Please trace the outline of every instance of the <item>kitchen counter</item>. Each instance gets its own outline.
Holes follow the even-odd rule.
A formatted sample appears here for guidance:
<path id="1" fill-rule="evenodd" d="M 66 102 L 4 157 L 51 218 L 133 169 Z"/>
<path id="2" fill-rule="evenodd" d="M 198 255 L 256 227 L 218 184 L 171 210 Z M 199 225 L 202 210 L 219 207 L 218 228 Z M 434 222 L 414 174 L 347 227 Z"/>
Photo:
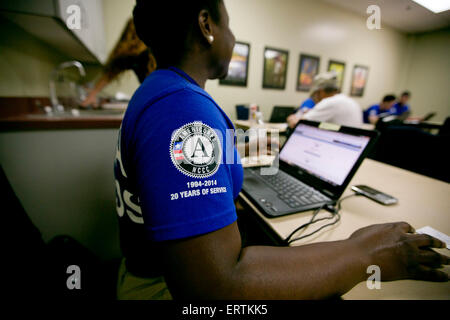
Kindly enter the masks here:
<path id="1" fill-rule="evenodd" d="M 105 128 L 119 128 L 123 118 L 123 113 L 121 114 L 101 114 L 73 116 L 74 115 L 49 116 L 45 114 L 24 114 L 0 118 L 0 131 L 32 130 L 66 129 L 82 129 Z"/>
<path id="2" fill-rule="evenodd" d="M 36 98 L 3 98 L 0 104 L 0 131 L 44 130 L 61 129 L 76 129 L 119 128 L 123 118 L 124 110 L 80 110 L 76 116 L 69 111 L 60 114 L 50 115 L 44 114 L 42 108 L 36 106 Z M 41 98 L 39 105 L 47 105 L 48 99 L 42 100 Z"/>

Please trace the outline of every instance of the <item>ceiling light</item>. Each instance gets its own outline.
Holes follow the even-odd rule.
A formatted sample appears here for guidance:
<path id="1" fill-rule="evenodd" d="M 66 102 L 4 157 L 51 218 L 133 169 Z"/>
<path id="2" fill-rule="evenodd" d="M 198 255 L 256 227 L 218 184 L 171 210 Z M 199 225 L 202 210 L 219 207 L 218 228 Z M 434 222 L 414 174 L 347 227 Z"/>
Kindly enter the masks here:
<path id="1" fill-rule="evenodd" d="M 422 6 L 435 13 L 440 13 L 446 11 L 450 9 L 450 0 L 411 0 Z"/>

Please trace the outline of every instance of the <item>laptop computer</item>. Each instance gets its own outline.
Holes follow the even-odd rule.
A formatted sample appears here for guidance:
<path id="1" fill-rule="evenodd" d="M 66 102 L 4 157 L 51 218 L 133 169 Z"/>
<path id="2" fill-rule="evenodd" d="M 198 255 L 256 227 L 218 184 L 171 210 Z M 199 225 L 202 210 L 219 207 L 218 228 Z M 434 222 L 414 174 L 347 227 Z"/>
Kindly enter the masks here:
<path id="1" fill-rule="evenodd" d="M 388 123 L 386 122 L 397 121 L 404 121 L 409 117 L 411 113 L 410 111 L 406 111 L 400 115 L 395 115 L 388 112 L 379 114 L 378 116 L 381 120 L 383 122 Z"/>
<path id="2" fill-rule="evenodd" d="M 274 175 L 263 175 L 260 168 L 245 168 L 242 192 L 268 217 L 275 217 L 315 209 L 323 206 L 335 204 L 345 190 L 354 175 L 365 157 L 373 146 L 380 133 L 373 131 L 302 120 L 297 125 L 281 149 L 279 155 L 279 171 Z"/>
<path id="3" fill-rule="evenodd" d="M 428 113 L 423 117 L 421 121 L 423 122 L 431 120 L 436 114 L 435 112 L 430 112 Z"/>
<path id="4" fill-rule="evenodd" d="M 295 111 L 295 107 L 289 106 L 275 106 L 272 111 L 271 117 L 269 121 L 271 123 L 284 123 L 286 122 L 286 118 Z"/>

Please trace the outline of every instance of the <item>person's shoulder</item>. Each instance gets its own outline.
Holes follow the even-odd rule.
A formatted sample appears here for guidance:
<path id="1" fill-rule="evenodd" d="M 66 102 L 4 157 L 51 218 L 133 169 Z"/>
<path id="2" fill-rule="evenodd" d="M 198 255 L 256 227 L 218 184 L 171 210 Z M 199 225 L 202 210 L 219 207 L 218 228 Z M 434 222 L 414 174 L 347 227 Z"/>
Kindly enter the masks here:
<path id="1" fill-rule="evenodd" d="M 318 102 L 314 108 L 315 109 L 320 109 L 329 107 L 333 102 L 333 97 L 323 98 L 320 102 Z"/>
<path id="2" fill-rule="evenodd" d="M 409 105 L 405 104 L 404 105 L 399 102 L 397 102 L 393 107 L 398 109 L 401 110 L 409 110 Z"/>
<path id="3" fill-rule="evenodd" d="M 305 107 L 312 108 L 315 104 L 314 100 L 311 98 L 309 98 L 305 100 L 304 101 L 301 106 L 301 107 Z"/>
<path id="4" fill-rule="evenodd" d="M 197 86 L 188 84 L 181 88 L 178 88 L 155 103 L 155 109 L 159 104 L 170 105 L 171 111 L 184 112 L 192 112 L 205 114 L 211 112 L 217 113 L 216 103 L 204 90 Z"/>
<path id="5" fill-rule="evenodd" d="M 130 116 L 133 114 L 141 114 L 148 111 L 152 112 L 165 107 L 165 111 L 176 112 L 182 112 L 193 110 L 210 105 L 215 105 L 214 100 L 201 88 L 182 79 L 178 76 L 166 70 L 157 70 L 146 78 L 143 84 L 138 88 L 130 102 L 126 115 Z M 215 110 L 212 108 L 204 108 L 202 112 L 208 112 L 208 109 Z M 166 109 L 169 104 L 170 108 Z"/>
<path id="6" fill-rule="evenodd" d="M 194 85 L 189 85 L 186 81 L 186 84 L 180 87 L 174 87 L 162 94 L 158 98 L 138 106 L 130 115 L 127 119 L 128 128 L 132 123 L 132 127 L 147 130 L 149 129 L 149 124 L 151 124 L 152 130 L 162 131 L 173 130 L 187 123 L 200 122 L 210 126 L 211 127 L 223 131 L 229 128 L 225 118 L 212 98 L 205 92 L 201 88 Z"/>
<path id="7" fill-rule="evenodd" d="M 334 95 L 333 98 L 335 98 L 337 100 L 352 101 L 353 103 L 354 99 L 353 98 L 345 94 L 341 93 Z"/>
<path id="8" fill-rule="evenodd" d="M 333 107 L 337 104 L 341 105 L 343 101 L 348 101 L 349 98 L 346 96 L 342 94 L 337 94 L 330 97 L 323 99 L 317 106 L 318 108 L 320 104 L 322 108 Z"/>
<path id="9" fill-rule="evenodd" d="M 345 94 L 341 93 L 338 94 L 334 96 L 333 96 L 330 104 L 334 107 L 336 106 L 342 109 L 351 110 L 349 109 L 361 111 L 361 108 L 357 101 L 351 97 Z"/>
<path id="10" fill-rule="evenodd" d="M 166 70 L 156 70 L 149 75 L 135 92 L 130 102 L 132 109 L 141 107 L 143 105 L 148 105 L 157 100 L 174 93 L 185 88 L 186 84 L 171 73 Z"/>

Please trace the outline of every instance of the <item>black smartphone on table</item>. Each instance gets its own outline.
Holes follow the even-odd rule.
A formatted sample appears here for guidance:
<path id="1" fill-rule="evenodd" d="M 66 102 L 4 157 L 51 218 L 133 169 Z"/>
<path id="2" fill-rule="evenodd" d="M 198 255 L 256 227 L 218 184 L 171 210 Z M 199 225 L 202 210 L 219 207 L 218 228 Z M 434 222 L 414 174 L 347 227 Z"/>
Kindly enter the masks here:
<path id="1" fill-rule="evenodd" d="M 384 205 L 392 205 L 398 203 L 398 199 L 392 196 L 372 188 L 365 185 L 356 185 L 351 187 L 352 190 L 357 193 L 365 196 L 372 200 Z"/>

